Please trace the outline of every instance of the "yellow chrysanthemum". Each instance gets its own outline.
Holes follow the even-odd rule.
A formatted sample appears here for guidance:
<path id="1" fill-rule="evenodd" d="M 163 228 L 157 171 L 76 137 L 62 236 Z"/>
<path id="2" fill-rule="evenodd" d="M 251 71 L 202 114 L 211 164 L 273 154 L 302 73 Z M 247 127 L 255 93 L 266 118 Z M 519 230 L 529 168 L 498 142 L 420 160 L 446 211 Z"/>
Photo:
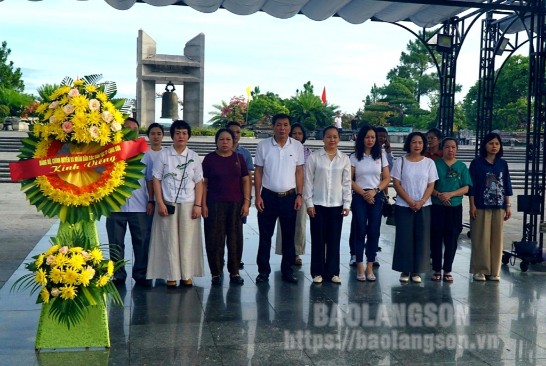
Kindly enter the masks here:
<path id="1" fill-rule="evenodd" d="M 78 285 L 80 280 L 80 275 L 79 271 L 69 267 L 64 273 L 63 279 L 63 283 L 70 285 Z"/>
<path id="2" fill-rule="evenodd" d="M 97 99 L 102 102 L 104 102 L 108 101 L 108 96 L 103 92 L 102 91 L 98 91 L 96 94 L 96 99 Z"/>
<path id="3" fill-rule="evenodd" d="M 89 112 L 87 116 L 88 122 L 90 124 L 99 126 L 103 124 L 104 124 L 101 116 L 100 111 L 91 111 L 93 112 Z"/>
<path id="4" fill-rule="evenodd" d="M 45 256 L 43 255 L 45 254 L 40 254 L 36 260 L 35 263 L 36 266 L 39 267 L 43 264 Z"/>
<path id="5" fill-rule="evenodd" d="M 75 125 L 73 130 L 74 132 L 73 138 L 75 141 L 89 143 L 90 141 L 89 132 L 88 134 L 88 129 L 84 126 Z"/>
<path id="6" fill-rule="evenodd" d="M 77 291 L 75 287 L 70 285 L 68 285 L 60 288 L 60 297 L 63 299 L 68 300 L 72 300 L 76 297 L 77 293 Z"/>
<path id="7" fill-rule="evenodd" d="M 60 267 L 64 266 L 68 262 L 68 258 L 65 254 L 59 253 L 54 257 L 54 266 Z"/>
<path id="8" fill-rule="evenodd" d="M 85 86 L 85 90 L 89 93 L 95 93 L 97 91 L 97 87 L 95 85 L 89 84 Z"/>
<path id="9" fill-rule="evenodd" d="M 50 272 L 49 274 L 50 280 L 54 283 L 58 284 L 63 282 L 64 272 L 58 267 L 53 267 Z"/>
<path id="10" fill-rule="evenodd" d="M 85 113 L 81 112 L 77 112 L 72 116 L 71 123 L 72 121 L 74 127 L 77 128 L 85 128 L 87 123 L 87 119 Z"/>
<path id="11" fill-rule="evenodd" d="M 114 116 L 114 120 L 121 123 L 124 121 L 123 114 L 117 109 L 112 112 Z"/>
<path id="12" fill-rule="evenodd" d="M 67 117 L 65 112 L 64 112 L 62 108 L 58 107 L 60 108 L 56 108 L 53 114 L 53 116 L 59 124 L 65 121 L 66 117 Z"/>
<path id="13" fill-rule="evenodd" d="M 76 86 L 76 87 L 84 85 L 84 80 L 80 79 L 78 79 L 74 81 L 74 86 Z"/>
<path id="14" fill-rule="evenodd" d="M 48 292 L 47 288 L 43 288 L 40 292 L 40 296 L 44 304 L 45 302 L 45 304 L 49 303 L 50 295 L 49 290 Z"/>
<path id="15" fill-rule="evenodd" d="M 100 125 L 99 142 L 101 146 L 103 146 L 107 145 L 110 141 L 110 132 L 111 134 L 110 126 L 107 124 L 104 123 Z"/>
<path id="16" fill-rule="evenodd" d="M 44 270 L 40 268 L 35 273 L 35 282 L 42 286 L 46 286 L 47 284 L 47 276 L 45 271 Z"/>
<path id="17" fill-rule="evenodd" d="M 77 253 L 73 253 L 71 257 L 70 257 L 68 261 L 68 265 L 76 270 L 81 270 L 85 264 L 85 260 L 83 256 L 81 254 Z"/>
<path id="18" fill-rule="evenodd" d="M 109 283 L 110 277 L 111 276 L 106 275 L 101 275 L 98 280 L 97 282 L 97 286 L 100 287 L 102 287 Z"/>
<path id="19" fill-rule="evenodd" d="M 85 286 L 85 287 L 89 286 L 90 282 L 94 276 L 95 274 L 95 270 L 91 267 L 89 266 L 85 268 L 80 275 L 80 281 L 81 285 Z"/>
<path id="20" fill-rule="evenodd" d="M 112 276 L 114 271 L 114 265 L 113 261 L 109 260 L 107 266 L 107 274 L 110 276 Z"/>
<path id="21" fill-rule="evenodd" d="M 60 96 L 64 94 L 66 94 L 70 91 L 71 87 L 67 85 L 65 85 L 60 87 L 51 94 L 49 98 L 50 100 L 54 100 L 58 98 Z"/>
<path id="22" fill-rule="evenodd" d="M 83 252 L 83 248 L 81 247 L 71 247 L 70 249 L 69 247 L 69 252 L 72 253 L 81 253 Z"/>
<path id="23" fill-rule="evenodd" d="M 93 248 L 89 254 L 94 264 L 98 264 L 103 258 L 103 256 L 102 251 L 98 248 Z"/>
<path id="24" fill-rule="evenodd" d="M 52 246 L 43 254 L 46 256 L 46 257 L 55 253 L 59 250 L 60 246 L 61 245 L 56 244 Z"/>
<path id="25" fill-rule="evenodd" d="M 50 144 L 49 145 L 49 140 L 42 140 L 36 145 L 36 149 L 34 153 L 34 158 L 40 158 L 45 157 L 47 153 L 47 149 L 49 148 Z M 35 123 L 34 127 L 35 129 L 40 125 L 36 124 Z"/>
<path id="26" fill-rule="evenodd" d="M 89 103 L 89 100 L 83 95 L 78 95 L 70 100 L 71 104 L 74 106 L 76 111 L 79 112 L 86 111 L 88 107 Z"/>

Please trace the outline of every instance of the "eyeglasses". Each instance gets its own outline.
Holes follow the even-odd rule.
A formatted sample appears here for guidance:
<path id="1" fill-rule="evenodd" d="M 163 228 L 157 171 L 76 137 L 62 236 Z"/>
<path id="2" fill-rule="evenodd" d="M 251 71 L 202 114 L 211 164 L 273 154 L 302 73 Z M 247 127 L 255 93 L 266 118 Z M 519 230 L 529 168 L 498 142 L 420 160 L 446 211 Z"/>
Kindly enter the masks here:
<path id="1" fill-rule="evenodd" d="M 457 178 L 459 177 L 458 173 L 454 169 L 450 167 L 447 172 L 446 178 L 447 177 L 448 178 Z"/>

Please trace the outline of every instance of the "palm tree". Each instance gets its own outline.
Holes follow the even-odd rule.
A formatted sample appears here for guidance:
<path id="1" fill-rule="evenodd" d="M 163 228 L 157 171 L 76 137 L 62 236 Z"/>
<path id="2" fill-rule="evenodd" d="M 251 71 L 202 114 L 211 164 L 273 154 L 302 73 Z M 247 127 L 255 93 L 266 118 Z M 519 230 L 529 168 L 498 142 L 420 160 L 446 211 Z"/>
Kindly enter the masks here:
<path id="1" fill-rule="evenodd" d="M 312 131 L 318 128 L 322 128 L 332 124 L 332 120 L 334 113 L 338 106 L 329 104 L 323 104 L 319 96 L 314 95 L 312 83 L 308 82 L 304 84 L 304 90 L 302 91 L 296 90 L 296 95 L 287 100 L 286 103 L 294 122 L 301 123 L 307 130 Z"/>

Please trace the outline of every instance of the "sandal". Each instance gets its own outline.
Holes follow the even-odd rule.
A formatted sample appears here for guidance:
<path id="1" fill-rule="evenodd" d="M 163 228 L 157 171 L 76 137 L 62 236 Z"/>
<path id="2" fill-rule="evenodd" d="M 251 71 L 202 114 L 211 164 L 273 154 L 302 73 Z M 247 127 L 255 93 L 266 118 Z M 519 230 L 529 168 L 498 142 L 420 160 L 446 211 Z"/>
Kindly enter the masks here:
<path id="1" fill-rule="evenodd" d="M 446 282 L 453 282 L 454 280 L 452 275 L 450 274 L 446 274 L 444 273 L 443 277 L 443 281 Z"/>
<path id="2" fill-rule="evenodd" d="M 357 273 L 356 277 L 357 281 L 364 282 L 366 281 L 366 275 L 365 273 L 359 274 L 361 273 Z"/>
<path id="3" fill-rule="evenodd" d="M 434 273 L 431 278 L 431 280 L 436 282 L 441 280 L 441 273 Z"/>

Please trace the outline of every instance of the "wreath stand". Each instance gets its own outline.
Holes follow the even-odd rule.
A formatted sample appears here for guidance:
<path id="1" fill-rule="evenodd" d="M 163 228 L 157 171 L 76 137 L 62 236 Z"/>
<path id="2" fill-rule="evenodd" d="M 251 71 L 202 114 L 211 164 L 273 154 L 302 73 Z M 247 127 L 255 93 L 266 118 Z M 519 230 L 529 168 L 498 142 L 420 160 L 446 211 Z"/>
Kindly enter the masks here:
<path id="1" fill-rule="evenodd" d="M 99 302 L 96 306 L 88 306 L 88 310 L 81 322 L 76 325 L 69 328 L 64 324 L 60 324 L 57 320 L 53 319 L 49 316 L 50 304 L 42 304 L 42 307 L 37 332 L 35 344 L 36 350 L 47 349 L 70 348 L 91 348 L 95 347 L 110 348 L 110 342 L 107 311 L 105 302 Z M 95 221 L 81 222 L 73 224 L 61 223 L 59 227 L 58 234 L 77 229 L 81 231 L 99 246 L 99 240 L 97 227 Z"/>

